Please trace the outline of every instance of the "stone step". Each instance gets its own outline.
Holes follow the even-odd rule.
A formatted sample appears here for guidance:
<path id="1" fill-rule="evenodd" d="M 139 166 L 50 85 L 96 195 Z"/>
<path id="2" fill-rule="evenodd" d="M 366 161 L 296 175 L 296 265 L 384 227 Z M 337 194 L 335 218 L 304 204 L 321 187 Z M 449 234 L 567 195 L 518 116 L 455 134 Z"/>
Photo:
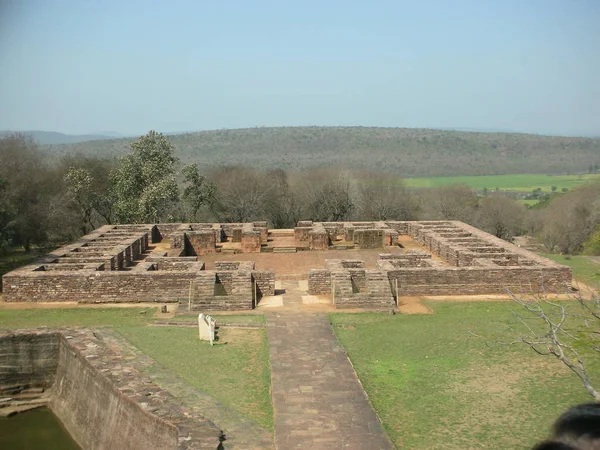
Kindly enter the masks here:
<path id="1" fill-rule="evenodd" d="M 273 253 L 296 253 L 297 251 L 296 247 L 274 247 L 273 249 Z"/>
<path id="2" fill-rule="evenodd" d="M 276 280 L 279 281 L 296 281 L 307 280 L 308 276 L 307 272 L 302 274 L 277 274 L 276 276 Z"/>

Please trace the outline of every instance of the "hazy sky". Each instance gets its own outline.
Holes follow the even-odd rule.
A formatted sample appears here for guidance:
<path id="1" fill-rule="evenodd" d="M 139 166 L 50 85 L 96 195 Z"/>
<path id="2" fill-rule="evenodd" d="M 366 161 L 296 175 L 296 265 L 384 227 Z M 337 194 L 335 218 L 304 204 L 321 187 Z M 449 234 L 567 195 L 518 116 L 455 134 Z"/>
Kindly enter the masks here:
<path id="1" fill-rule="evenodd" d="M 0 130 L 49 130 L 70 133 L 84 133 L 110 130 L 125 134 L 140 134 L 152 128 L 163 132 L 282 125 L 353 125 L 407 127 L 458 127 L 504 129 L 539 133 L 600 135 L 600 0 L 350 1 L 279 1 L 26 0 L 0 0 Z"/>

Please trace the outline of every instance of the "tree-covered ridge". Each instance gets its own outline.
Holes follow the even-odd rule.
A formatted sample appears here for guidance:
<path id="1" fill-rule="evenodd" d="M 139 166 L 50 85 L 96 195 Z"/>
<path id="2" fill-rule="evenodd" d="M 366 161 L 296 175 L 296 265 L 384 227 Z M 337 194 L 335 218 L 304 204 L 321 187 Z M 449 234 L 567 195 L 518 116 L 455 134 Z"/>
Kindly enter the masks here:
<path id="1" fill-rule="evenodd" d="M 354 169 L 385 171 L 401 177 L 505 174 L 526 173 L 558 174 L 586 172 L 590 168 L 600 164 L 600 139 L 572 137 L 559 137 L 512 133 L 489 133 L 424 129 L 360 127 L 274 127 L 208 131 L 166 136 L 176 150 L 175 155 L 184 163 L 197 163 L 201 169 L 218 166 L 235 165 L 265 169 L 299 170 L 327 165 L 343 166 Z M 125 154 L 134 138 L 85 142 L 76 144 L 50 146 L 51 151 L 60 155 L 75 152 L 96 156 L 113 156 Z"/>

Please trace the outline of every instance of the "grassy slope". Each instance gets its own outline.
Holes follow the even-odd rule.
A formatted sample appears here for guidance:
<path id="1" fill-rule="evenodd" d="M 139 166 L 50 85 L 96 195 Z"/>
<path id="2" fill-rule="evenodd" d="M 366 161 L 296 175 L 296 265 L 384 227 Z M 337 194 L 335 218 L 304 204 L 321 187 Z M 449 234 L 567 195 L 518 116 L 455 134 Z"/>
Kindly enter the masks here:
<path id="1" fill-rule="evenodd" d="M 471 329 L 492 338 L 503 336 L 511 317 L 511 303 L 428 303 L 435 311 L 434 315 L 334 314 L 330 315 L 336 334 L 348 353 L 365 388 L 384 425 L 398 448 L 423 449 L 464 449 L 468 448 L 525 449 L 545 437 L 553 420 L 569 406 L 590 400 L 576 376 L 555 360 L 535 355 L 530 349 L 524 347 L 489 345 L 483 340 L 470 335 Z M 597 360 L 591 373 L 599 373 L 600 365 Z"/>
<path id="2" fill-rule="evenodd" d="M 357 169 L 391 172 L 403 177 L 501 174 L 512 173 L 562 173 L 586 171 L 589 165 L 600 163 L 600 139 L 561 137 L 503 133 L 479 133 L 441 130 L 361 127 L 281 127 L 210 131 L 169 136 L 182 163 L 197 162 L 202 167 L 234 164 L 259 168 L 280 168 L 292 170 L 329 165 L 340 165 Z M 134 139 L 128 138 L 52 146 L 51 151 L 56 154 L 71 152 L 108 156 L 120 155 L 127 151 L 127 145 Z"/>
<path id="3" fill-rule="evenodd" d="M 597 263 L 588 257 L 583 255 L 569 256 L 553 254 L 543 254 L 543 256 L 562 264 L 566 265 L 572 268 L 574 278 L 583 282 L 596 289 L 600 289 L 600 263 Z"/>
<path id="4" fill-rule="evenodd" d="M 224 404 L 238 410 L 266 429 L 272 430 L 273 424 L 270 387 L 269 355 L 265 329 L 220 329 L 218 342 L 212 347 L 205 342 L 198 342 L 196 328 L 180 327 L 120 327 L 116 329 L 144 352 L 179 376 L 191 385 L 217 399 Z"/>
<path id="5" fill-rule="evenodd" d="M 220 342 L 212 347 L 206 342 L 198 342 L 196 328 L 155 327 L 146 326 L 153 320 L 155 309 L 136 308 L 66 309 L 42 309 L 0 310 L 0 329 L 66 326 L 112 326 L 148 355 L 193 386 L 217 399 L 226 405 L 239 411 L 267 429 L 272 429 L 273 423 L 270 395 L 269 360 L 265 329 L 219 329 Z M 254 323 L 259 316 L 251 316 L 253 320 L 247 321 L 240 317 L 235 320 Z"/>

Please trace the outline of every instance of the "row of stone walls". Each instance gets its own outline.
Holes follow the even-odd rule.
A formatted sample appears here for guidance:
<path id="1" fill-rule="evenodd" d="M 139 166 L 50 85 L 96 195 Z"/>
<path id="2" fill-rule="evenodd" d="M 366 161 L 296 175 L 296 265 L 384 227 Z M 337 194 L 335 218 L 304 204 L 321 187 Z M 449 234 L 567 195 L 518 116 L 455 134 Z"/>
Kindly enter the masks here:
<path id="1" fill-rule="evenodd" d="M 174 271 L 205 270 L 205 263 L 201 261 L 198 261 L 198 258 L 194 256 L 184 257 L 171 257 L 153 253 L 144 260 L 144 263 L 151 263 L 156 264 L 156 270 L 163 271 Z"/>
<path id="2" fill-rule="evenodd" d="M 129 271 L 96 272 L 84 275 L 73 272 L 33 272 L 15 275 L 6 274 L 3 278 L 4 297 L 6 301 L 28 301 L 32 302 L 45 301 L 49 302 L 58 301 L 101 302 L 176 302 L 182 299 L 187 299 L 190 281 L 194 280 L 201 272 L 199 266 L 197 271 L 149 271 L 145 272 Z"/>
<path id="3" fill-rule="evenodd" d="M 548 268 L 517 266 L 507 267 L 468 267 L 405 268 L 398 270 L 387 271 L 389 279 L 392 283 L 397 279 L 399 295 L 450 295 L 505 294 L 509 291 L 516 293 L 524 293 L 537 292 L 542 289 L 548 292 L 566 293 L 570 288 L 571 278 L 571 272 L 568 267 Z"/>

